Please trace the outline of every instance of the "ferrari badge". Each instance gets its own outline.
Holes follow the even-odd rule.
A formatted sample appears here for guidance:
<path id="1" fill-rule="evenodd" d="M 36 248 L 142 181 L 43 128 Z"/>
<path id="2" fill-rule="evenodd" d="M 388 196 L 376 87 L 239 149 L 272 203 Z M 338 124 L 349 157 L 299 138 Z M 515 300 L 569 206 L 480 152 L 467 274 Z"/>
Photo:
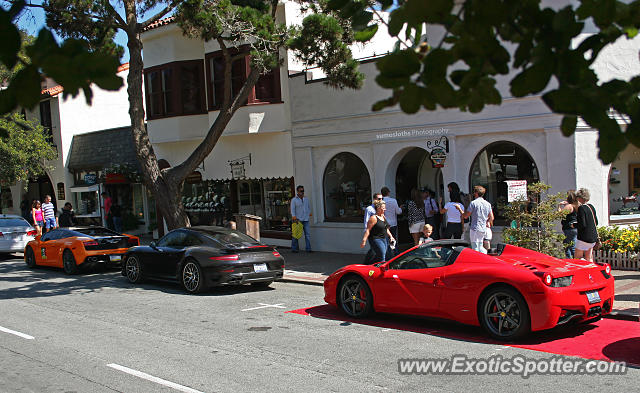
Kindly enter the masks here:
<path id="1" fill-rule="evenodd" d="M 369 273 L 370 278 L 374 273 L 375 271 L 374 270 L 370 270 Z"/>

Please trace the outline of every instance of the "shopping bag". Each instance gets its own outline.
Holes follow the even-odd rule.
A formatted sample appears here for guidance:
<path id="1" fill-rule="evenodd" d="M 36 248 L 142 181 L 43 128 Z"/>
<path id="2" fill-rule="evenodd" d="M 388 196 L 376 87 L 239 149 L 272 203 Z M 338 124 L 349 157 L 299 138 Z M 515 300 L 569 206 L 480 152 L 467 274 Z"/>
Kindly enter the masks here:
<path id="1" fill-rule="evenodd" d="M 300 239 L 302 237 L 303 233 L 303 224 L 300 222 L 299 221 L 292 223 L 292 227 L 291 225 L 292 231 L 292 237 L 296 239 Z"/>

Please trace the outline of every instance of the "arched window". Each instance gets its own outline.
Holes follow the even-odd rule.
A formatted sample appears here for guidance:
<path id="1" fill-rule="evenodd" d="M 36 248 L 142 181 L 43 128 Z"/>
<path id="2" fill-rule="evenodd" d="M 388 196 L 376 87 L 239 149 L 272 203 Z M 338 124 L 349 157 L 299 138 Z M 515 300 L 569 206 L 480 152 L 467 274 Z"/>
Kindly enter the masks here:
<path id="1" fill-rule="evenodd" d="M 323 181 L 325 216 L 325 221 L 359 222 L 363 221 L 364 214 L 364 210 L 371 202 L 371 184 L 369 174 L 367 169 L 363 162 L 355 154 L 344 152 L 336 155 L 329 162 L 325 170 Z"/>
<path id="2" fill-rule="evenodd" d="M 486 193 L 484 198 L 492 204 L 496 218 L 502 218 L 502 211 L 498 207 L 501 203 L 506 204 L 508 187 L 504 180 L 526 180 L 528 185 L 540 180 L 537 166 L 529 153 L 522 147 L 512 142 L 500 141 L 491 144 L 484 148 L 475 158 L 472 164 L 469 179 L 469 192 L 472 193 L 474 186 L 479 185 L 486 187 Z"/>

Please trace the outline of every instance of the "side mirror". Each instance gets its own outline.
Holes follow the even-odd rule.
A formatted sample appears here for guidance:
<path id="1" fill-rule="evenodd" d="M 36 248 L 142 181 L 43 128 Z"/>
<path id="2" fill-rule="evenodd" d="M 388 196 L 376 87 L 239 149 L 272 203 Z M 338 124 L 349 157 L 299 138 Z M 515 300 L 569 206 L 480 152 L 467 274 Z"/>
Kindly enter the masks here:
<path id="1" fill-rule="evenodd" d="M 386 264 L 384 264 L 379 267 L 381 273 L 384 273 L 388 268 Z"/>
<path id="2" fill-rule="evenodd" d="M 158 248 L 157 247 L 156 242 L 151 242 L 149 246 L 154 249 Z"/>

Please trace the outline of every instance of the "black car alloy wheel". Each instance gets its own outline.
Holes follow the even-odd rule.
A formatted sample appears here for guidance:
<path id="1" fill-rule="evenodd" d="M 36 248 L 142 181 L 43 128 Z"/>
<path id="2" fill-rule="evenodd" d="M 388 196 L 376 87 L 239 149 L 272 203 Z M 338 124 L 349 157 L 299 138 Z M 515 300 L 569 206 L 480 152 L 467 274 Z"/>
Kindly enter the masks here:
<path id="1" fill-rule="evenodd" d="M 188 260 L 184 265 L 182 271 L 182 282 L 186 290 L 190 293 L 196 293 L 201 292 L 204 288 L 204 279 L 201 268 L 196 262 L 192 260 Z"/>
<path id="2" fill-rule="evenodd" d="M 125 266 L 125 273 L 128 280 L 132 283 L 139 283 L 142 279 L 142 271 L 140 263 L 136 256 L 129 256 L 126 261 Z"/>
<path id="3" fill-rule="evenodd" d="M 504 288 L 497 288 L 489 292 L 484 298 L 482 309 L 481 323 L 488 333 L 495 338 L 502 340 L 512 340 L 521 337 L 529 331 L 530 327 L 529 312 L 525 302 L 521 295 L 514 290 L 506 287 Z"/>
<path id="4" fill-rule="evenodd" d="M 367 316 L 372 310 L 373 305 L 371 292 L 367 284 L 359 277 L 354 276 L 345 279 L 340 285 L 339 294 L 339 304 L 344 311 L 350 316 L 359 318 Z"/>
<path id="5" fill-rule="evenodd" d="M 63 268 L 65 273 L 70 275 L 77 274 L 78 272 L 78 267 L 72 252 L 69 250 L 65 250 L 63 253 Z"/>

